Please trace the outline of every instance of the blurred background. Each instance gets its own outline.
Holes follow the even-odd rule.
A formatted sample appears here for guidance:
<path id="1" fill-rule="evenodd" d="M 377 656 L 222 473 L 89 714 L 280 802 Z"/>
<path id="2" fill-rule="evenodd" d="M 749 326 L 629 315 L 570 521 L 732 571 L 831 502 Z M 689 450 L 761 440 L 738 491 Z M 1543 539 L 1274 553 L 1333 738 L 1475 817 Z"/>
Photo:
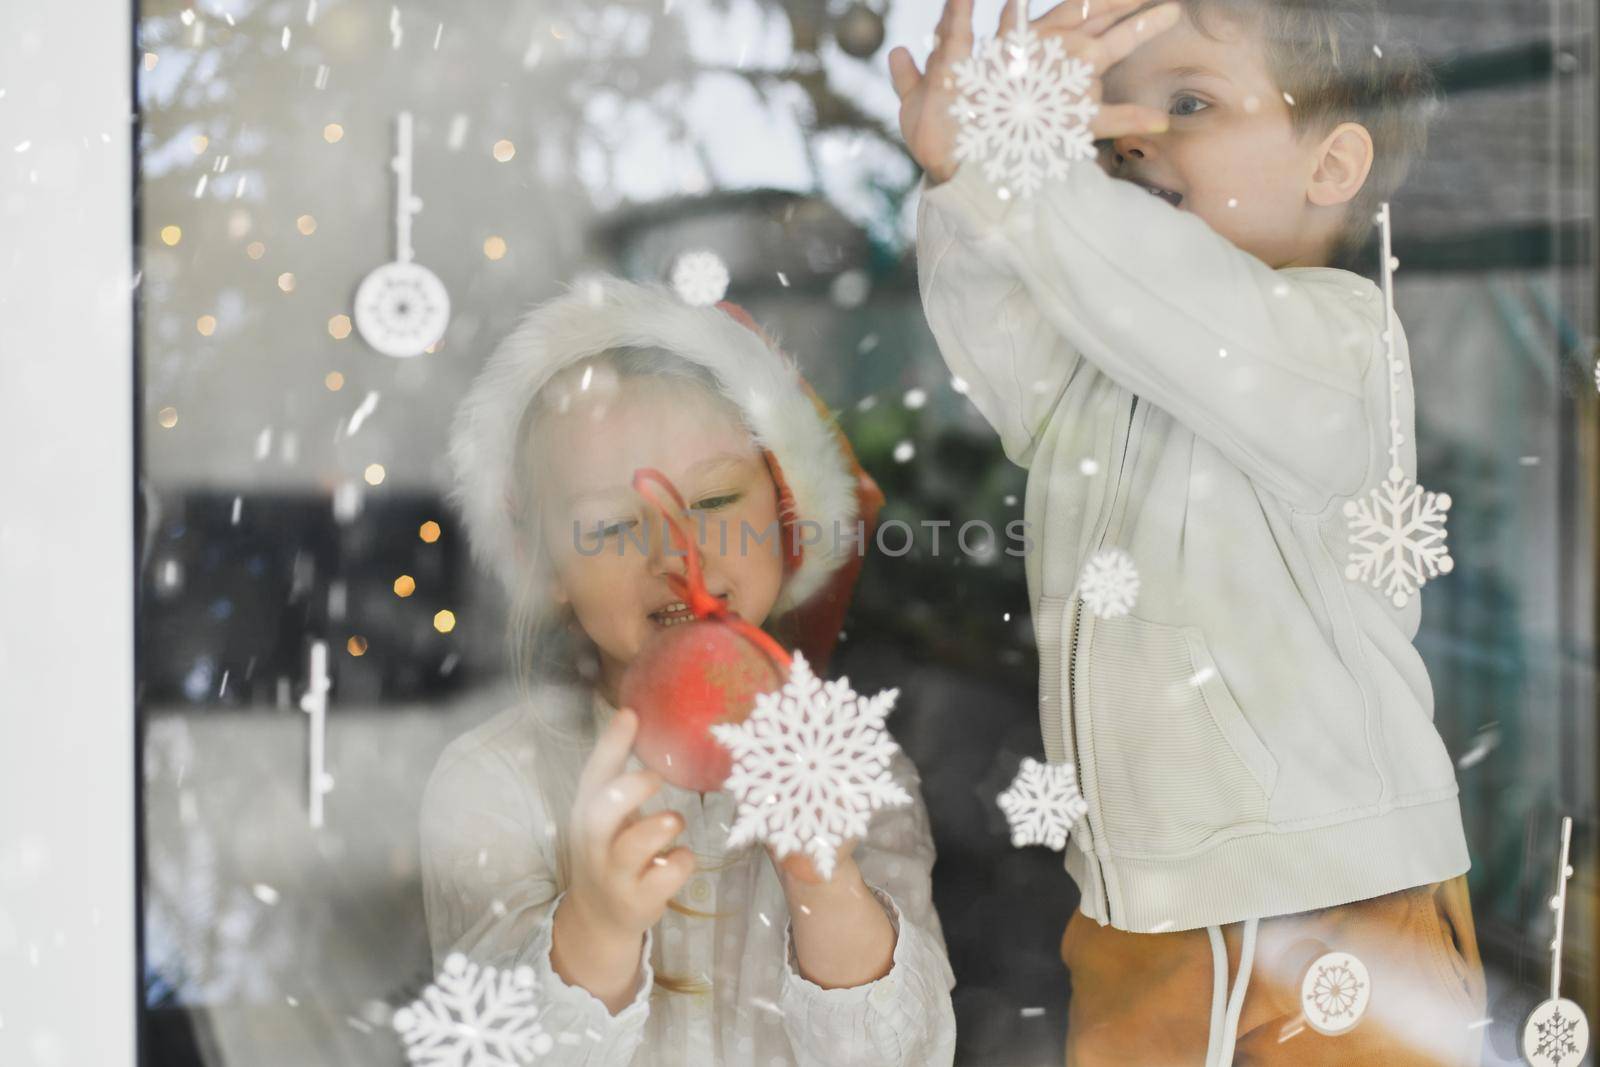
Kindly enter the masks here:
<path id="1" fill-rule="evenodd" d="M 445 503 L 448 420 L 469 382 L 520 313 L 590 270 L 661 281 L 680 252 L 708 248 L 730 267 L 730 294 L 780 339 L 839 418 L 888 500 L 883 520 L 1019 519 L 1024 477 L 949 378 L 921 316 L 912 246 L 918 172 L 900 145 L 884 57 L 895 43 L 924 55 L 938 9 L 931 0 L 615 0 L 395 4 L 364 0 L 145 0 L 137 16 L 140 458 L 141 1062 L 164 1065 L 395 1064 L 403 1059 L 388 1016 L 432 978 L 418 881 L 417 814 L 422 786 L 443 744 L 508 704 L 502 595 L 470 567 L 461 530 Z M 1559 818 L 1576 818 L 1564 992 L 1595 1012 L 1597 460 L 1593 242 L 1595 99 L 1593 6 L 1572 0 L 1394 0 L 1395 28 L 1433 61 L 1447 100 L 1428 158 L 1395 205 L 1398 294 L 1417 374 L 1421 483 L 1449 494 L 1453 574 L 1427 586 L 1420 644 L 1436 689 L 1438 723 L 1457 764 L 1474 860 L 1470 884 L 1492 985 L 1487 1063 L 1517 1062 L 1513 1033 L 1547 984 Z M 1055 947 L 1077 897 L 1054 852 L 1012 849 L 993 801 L 1025 755 L 1042 755 L 1036 709 L 1037 663 L 1021 560 L 925 553 L 869 555 L 834 668 L 864 690 L 900 686 L 894 732 L 921 769 L 940 855 L 934 886 L 955 969 L 961 1064 L 1059 1064 L 1068 992 Z M 442 279 L 453 304 L 448 332 L 426 355 L 394 360 L 368 347 L 351 325 L 355 286 L 394 255 L 394 130 L 402 109 L 414 115 L 415 258 Z M 324 724 L 301 711 L 312 641 L 327 641 L 332 686 Z M 323 826 L 312 826 L 308 795 L 317 744 L 331 780 Z M 992 27 L 999 4 L 979 5 L 979 27 Z"/>

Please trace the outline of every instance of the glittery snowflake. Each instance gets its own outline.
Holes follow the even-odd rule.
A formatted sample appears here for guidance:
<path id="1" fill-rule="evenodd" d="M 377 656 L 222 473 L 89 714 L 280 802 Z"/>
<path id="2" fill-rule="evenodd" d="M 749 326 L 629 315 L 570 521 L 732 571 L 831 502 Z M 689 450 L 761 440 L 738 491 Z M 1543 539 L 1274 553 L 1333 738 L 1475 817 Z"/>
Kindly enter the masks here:
<path id="1" fill-rule="evenodd" d="M 671 276 L 672 287 L 681 299 L 694 306 L 707 306 L 715 304 L 724 298 L 730 281 L 730 275 L 725 263 L 712 251 L 696 251 L 682 254 L 674 263 Z"/>
<path id="2" fill-rule="evenodd" d="M 443 972 L 423 992 L 418 1000 L 394 1013 L 392 1024 L 403 1040 L 409 1062 L 418 1067 L 517 1067 L 549 1052 L 554 1042 L 539 1021 L 532 970 L 525 966 L 508 971 L 472 963 L 456 952 L 446 959 Z"/>
<path id="3" fill-rule="evenodd" d="M 1303 979 L 1301 993 L 1307 1020 L 1313 1028 L 1324 1034 L 1335 1035 L 1353 1028 L 1365 1012 L 1370 997 L 1370 979 L 1364 964 L 1350 953 L 1335 952 L 1324 955 L 1315 960 Z"/>
<path id="4" fill-rule="evenodd" d="M 1064 177 L 1071 162 L 1094 158 L 1095 147 L 1090 125 L 1100 106 L 1087 95 L 1095 72 L 1092 65 L 1066 55 L 1063 42 L 1054 36 L 1043 40 L 1024 24 L 1000 38 L 988 40 L 952 68 L 959 97 L 950 110 L 960 123 L 956 147 L 956 159 L 982 164 L 989 181 L 1023 196 L 1031 196 L 1047 181 Z"/>
<path id="5" fill-rule="evenodd" d="M 1523 1051 L 1526 1059 L 1535 1067 L 1573 1067 L 1581 1061 L 1588 1051 L 1589 1037 L 1587 1020 L 1581 1008 L 1570 1000 L 1561 998 L 1543 1001 L 1529 1017 L 1523 1033 Z"/>
<path id="6" fill-rule="evenodd" d="M 870 698 L 859 697 L 844 679 L 823 682 L 815 676 L 802 654 L 795 653 L 787 682 L 779 691 L 759 696 L 754 711 L 743 723 L 714 725 L 711 732 L 732 753 L 733 770 L 724 787 L 737 799 L 737 815 L 728 841 L 730 848 L 761 840 L 780 858 L 799 851 L 809 857 L 824 880 L 832 876 L 838 848 L 845 840 L 865 835 L 874 809 L 910 804 L 911 798 L 889 773 L 890 760 L 899 748 L 885 730 L 884 721 L 899 693 L 890 689 Z"/>
<path id="7" fill-rule="evenodd" d="M 1454 563 L 1447 551 L 1445 526 L 1451 499 L 1448 494 L 1429 492 L 1394 468 L 1385 482 L 1360 501 L 1347 501 L 1343 510 L 1350 523 L 1351 556 L 1346 569 L 1346 577 L 1382 590 L 1396 607 L 1404 607 L 1429 579 L 1452 572 Z"/>
<path id="8" fill-rule="evenodd" d="M 1085 814 L 1087 806 L 1078 788 L 1074 766 L 1070 763 L 1041 763 L 1031 758 L 1025 758 L 1017 775 L 1008 788 L 998 796 L 998 804 L 1007 817 L 1013 846 L 1020 847 L 1042 844 L 1058 852 L 1065 848 L 1068 834 L 1075 822 Z"/>
<path id="9" fill-rule="evenodd" d="M 1140 577 L 1131 557 L 1122 549 L 1112 548 L 1096 552 L 1086 564 L 1079 578 L 1079 595 L 1086 606 L 1099 618 L 1107 619 L 1127 615 L 1135 605 L 1140 587 Z"/>

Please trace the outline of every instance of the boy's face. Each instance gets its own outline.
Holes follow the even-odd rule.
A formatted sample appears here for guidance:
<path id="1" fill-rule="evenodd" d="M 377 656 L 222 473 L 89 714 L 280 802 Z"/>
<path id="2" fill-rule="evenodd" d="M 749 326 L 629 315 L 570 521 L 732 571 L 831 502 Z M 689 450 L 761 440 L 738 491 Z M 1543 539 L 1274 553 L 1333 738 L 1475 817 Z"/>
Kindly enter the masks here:
<path id="1" fill-rule="evenodd" d="M 1215 231 L 1273 267 L 1323 265 L 1331 229 L 1341 214 L 1312 204 L 1306 195 L 1318 165 L 1318 138 L 1296 136 L 1290 106 L 1268 70 L 1264 43 L 1253 29 L 1218 15 L 1207 21 L 1217 39 L 1201 33 L 1187 17 L 1147 43 L 1104 74 L 1104 102 L 1141 104 L 1166 110 L 1171 122 L 1166 133 L 1124 137 L 1101 145 L 1100 164 L 1113 176 L 1159 191 L 1164 199 L 1204 219 Z"/>

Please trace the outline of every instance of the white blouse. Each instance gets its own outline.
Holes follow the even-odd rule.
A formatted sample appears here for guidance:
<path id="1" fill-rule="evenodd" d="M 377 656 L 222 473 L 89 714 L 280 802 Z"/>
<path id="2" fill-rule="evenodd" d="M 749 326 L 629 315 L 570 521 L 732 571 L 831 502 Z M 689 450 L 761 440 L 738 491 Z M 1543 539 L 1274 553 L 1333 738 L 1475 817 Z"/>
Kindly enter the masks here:
<path id="1" fill-rule="evenodd" d="M 675 809 L 687 822 L 679 841 L 694 850 L 700 868 L 675 898 L 709 918 L 668 911 L 644 939 L 640 983 L 632 1001 L 614 1016 L 586 989 L 567 985 L 550 967 L 551 923 L 559 899 L 556 831 L 533 780 L 535 733 L 531 709 L 516 705 L 453 741 L 442 754 L 425 789 L 421 820 L 421 855 L 427 922 L 436 967 L 453 951 L 498 967 L 529 965 L 534 971 L 543 1027 L 556 1041 L 541 1065 L 601 1067 L 692 1065 L 934 1067 L 953 1061 L 956 1026 L 949 993 L 955 982 L 931 896 L 930 876 L 935 854 L 915 768 L 899 753 L 891 771 L 915 801 L 910 807 L 879 811 L 853 857 L 898 932 L 892 968 L 884 977 L 859 987 L 825 990 L 800 975 L 791 943 L 786 899 L 765 850 L 752 846 L 728 853 L 725 842 L 734 817 L 734 798 L 722 791 L 703 795 L 667 785 L 641 807 L 642 814 Z M 653 988 L 655 973 L 699 983 L 705 991 L 682 993 Z M 615 710 L 594 694 L 592 711 L 603 726 Z"/>

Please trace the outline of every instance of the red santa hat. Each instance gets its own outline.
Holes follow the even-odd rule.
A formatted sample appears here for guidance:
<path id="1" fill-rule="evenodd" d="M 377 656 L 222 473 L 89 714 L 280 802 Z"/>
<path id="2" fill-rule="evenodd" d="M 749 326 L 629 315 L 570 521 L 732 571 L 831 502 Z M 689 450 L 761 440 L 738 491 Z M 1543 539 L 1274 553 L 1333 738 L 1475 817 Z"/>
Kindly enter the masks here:
<path id="1" fill-rule="evenodd" d="M 766 459 L 778 490 L 786 577 L 773 615 L 786 615 L 779 633 L 823 670 L 837 637 L 883 498 L 827 410 L 794 366 L 738 306 L 698 307 L 685 304 L 664 288 L 631 283 L 609 277 L 589 277 L 561 296 L 533 309 L 492 354 L 457 410 L 451 434 L 450 459 L 455 481 L 450 497 L 463 518 L 474 558 L 513 589 L 526 578 L 510 501 L 518 433 L 528 405 L 559 370 L 618 347 L 661 347 L 710 371 L 722 395 L 735 405 Z M 864 536 L 856 541 L 858 519 Z"/>

